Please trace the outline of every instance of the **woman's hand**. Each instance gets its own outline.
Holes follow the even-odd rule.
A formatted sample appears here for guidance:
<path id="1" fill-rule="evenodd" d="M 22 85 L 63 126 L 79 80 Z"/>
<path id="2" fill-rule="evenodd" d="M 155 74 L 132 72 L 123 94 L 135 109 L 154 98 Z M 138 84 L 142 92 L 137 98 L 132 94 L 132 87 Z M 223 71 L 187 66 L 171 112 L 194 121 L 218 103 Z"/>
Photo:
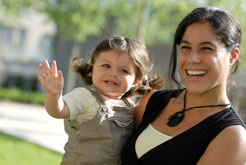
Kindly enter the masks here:
<path id="1" fill-rule="evenodd" d="M 36 75 L 42 86 L 46 89 L 48 95 L 49 94 L 54 96 L 58 96 L 62 94 L 62 90 L 64 85 L 64 81 L 63 76 L 61 71 L 57 71 L 56 61 L 54 60 L 52 63 L 51 69 L 47 60 L 45 60 L 44 63 L 44 68 L 42 64 L 39 64 L 39 68 L 41 72 L 41 76 L 38 72 Z"/>

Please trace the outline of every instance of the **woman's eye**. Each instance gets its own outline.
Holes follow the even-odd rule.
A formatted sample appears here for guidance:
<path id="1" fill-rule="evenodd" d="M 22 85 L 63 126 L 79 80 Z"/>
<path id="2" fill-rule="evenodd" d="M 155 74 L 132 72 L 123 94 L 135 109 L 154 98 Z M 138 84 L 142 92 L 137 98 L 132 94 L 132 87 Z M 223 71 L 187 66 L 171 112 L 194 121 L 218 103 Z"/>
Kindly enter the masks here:
<path id="1" fill-rule="evenodd" d="M 183 52 L 187 52 L 191 50 L 192 49 L 188 46 L 185 45 L 181 46 L 180 47 L 180 51 Z"/>
<path id="2" fill-rule="evenodd" d="M 181 46 L 180 49 L 183 50 L 189 50 L 191 48 L 188 46 Z"/>
<path id="3" fill-rule="evenodd" d="M 110 68 L 110 65 L 108 64 L 103 64 L 102 66 L 105 68 Z"/>
<path id="4" fill-rule="evenodd" d="M 202 50 L 205 50 L 212 51 L 213 49 L 209 47 L 203 47 Z"/>
<path id="5" fill-rule="evenodd" d="M 180 50 L 179 50 L 181 54 L 188 54 L 191 50 L 192 49 L 188 46 L 180 46 Z"/>

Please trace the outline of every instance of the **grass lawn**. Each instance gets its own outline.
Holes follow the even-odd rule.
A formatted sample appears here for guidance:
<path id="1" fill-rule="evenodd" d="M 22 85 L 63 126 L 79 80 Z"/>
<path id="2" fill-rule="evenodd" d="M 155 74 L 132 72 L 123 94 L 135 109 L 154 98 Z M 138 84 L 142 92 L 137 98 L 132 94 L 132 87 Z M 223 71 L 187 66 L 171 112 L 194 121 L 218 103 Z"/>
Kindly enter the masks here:
<path id="1" fill-rule="evenodd" d="M 59 165 L 61 161 L 62 154 L 57 153 L 39 146 L 35 144 L 30 143 L 5 134 L 0 133 L 0 164 L 3 165 Z"/>

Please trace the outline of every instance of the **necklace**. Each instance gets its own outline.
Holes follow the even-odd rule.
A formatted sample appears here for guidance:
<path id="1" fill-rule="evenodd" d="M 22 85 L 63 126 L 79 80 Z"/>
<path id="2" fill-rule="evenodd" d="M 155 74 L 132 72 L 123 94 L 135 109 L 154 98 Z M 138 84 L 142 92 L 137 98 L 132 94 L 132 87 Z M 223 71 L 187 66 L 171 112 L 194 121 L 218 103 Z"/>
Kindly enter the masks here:
<path id="1" fill-rule="evenodd" d="M 170 116 L 168 119 L 167 125 L 171 127 L 175 127 L 176 126 L 180 123 L 181 123 L 185 115 L 185 113 L 186 111 L 191 110 L 196 108 L 200 108 L 215 107 L 221 107 L 230 105 L 232 104 L 219 104 L 211 105 L 197 106 L 191 107 L 186 109 L 186 100 L 187 90 L 185 90 L 184 99 L 183 98 L 184 102 L 184 105 L 183 110 L 177 112 Z"/>

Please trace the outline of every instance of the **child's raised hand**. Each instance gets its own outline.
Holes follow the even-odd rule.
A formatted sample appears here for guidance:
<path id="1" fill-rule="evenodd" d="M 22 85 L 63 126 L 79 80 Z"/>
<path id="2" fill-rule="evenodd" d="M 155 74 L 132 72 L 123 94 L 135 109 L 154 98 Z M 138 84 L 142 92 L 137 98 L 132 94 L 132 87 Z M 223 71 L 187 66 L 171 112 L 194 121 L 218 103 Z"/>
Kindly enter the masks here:
<path id="1" fill-rule="evenodd" d="M 51 94 L 52 95 L 60 95 L 62 94 L 63 84 L 64 86 L 64 81 L 63 76 L 61 71 L 57 71 L 56 61 L 53 61 L 52 64 L 51 69 L 47 60 L 45 60 L 44 63 L 44 68 L 42 64 L 39 64 L 39 68 L 41 72 L 41 74 L 37 73 L 36 75 L 40 82 L 42 86 L 46 89 L 47 93 Z"/>

